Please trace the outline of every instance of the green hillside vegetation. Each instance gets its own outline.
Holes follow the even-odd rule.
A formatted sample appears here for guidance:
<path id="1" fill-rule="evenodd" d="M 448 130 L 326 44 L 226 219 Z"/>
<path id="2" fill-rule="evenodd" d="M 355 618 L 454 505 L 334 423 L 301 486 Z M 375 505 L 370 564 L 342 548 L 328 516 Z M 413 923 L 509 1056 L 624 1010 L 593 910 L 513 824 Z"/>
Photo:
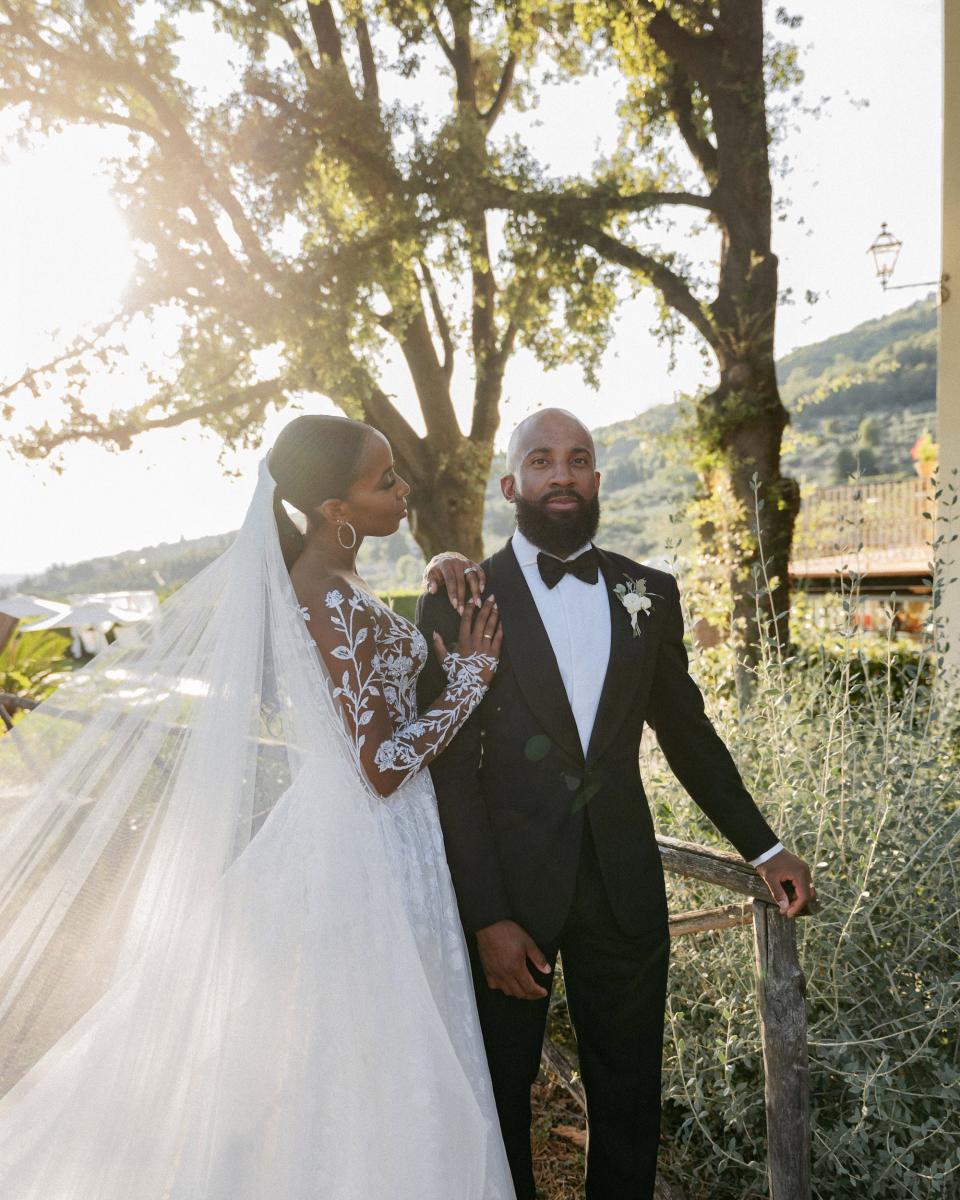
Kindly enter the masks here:
<path id="1" fill-rule="evenodd" d="M 788 472 L 801 480 L 804 490 L 844 481 L 857 468 L 865 476 L 900 478 L 913 476 L 910 448 L 925 428 L 935 434 L 936 308 L 930 298 L 790 354 L 777 364 L 782 394 L 794 421 L 785 436 L 785 462 Z M 603 516 L 598 540 L 640 560 L 661 557 L 675 538 L 689 539 L 679 518 L 696 482 L 687 444 L 679 435 L 685 405 L 681 403 L 650 408 L 631 420 L 595 430 L 599 467 L 603 477 Z M 230 545 L 233 533 L 146 548 L 68 566 L 60 565 L 17 582 L 17 589 L 53 598 L 89 591 L 154 588 L 164 595 L 187 580 Z M 360 555 L 361 568 L 371 585 L 383 591 L 417 587 L 422 569 L 422 553 L 405 527 L 392 537 L 365 544 Z M 512 510 L 500 496 L 498 480 L 505 463 L 496 458 L 488 487 L 484 532 L 488 554 L 504 542 L 513 528 Z"/>
<path id="2" fill-rule="evenodd" d="M 935 433 L 936 385 L 936 307 L 930 298 L 878 320 L 867 322 L 848 332 L 793 352 L 777 364 L 782 396 L 794 422 L 787 433 L 785 461 L 788 471 L 810 486 L 842 482 L 858 465 L 862 475 L 900 478 L 914 475 L 910 449 L 925 428 Z"/>
<path id="3" fill-rule="evenodd" d="M 56 564 L 39 574 L 20 578 L 14 587 L 3 589 L 3 595 L 14 591 L 35 594 L 51 599 L 66 600 L 69 595 L 91 592 L 131 590 L 155 590 L 164 595 L 184 583 L 225 550 L 233 541 L 235 533 L 223 534 L 157 545 L 110 556 L 100 557 L 73 564 Z"/>

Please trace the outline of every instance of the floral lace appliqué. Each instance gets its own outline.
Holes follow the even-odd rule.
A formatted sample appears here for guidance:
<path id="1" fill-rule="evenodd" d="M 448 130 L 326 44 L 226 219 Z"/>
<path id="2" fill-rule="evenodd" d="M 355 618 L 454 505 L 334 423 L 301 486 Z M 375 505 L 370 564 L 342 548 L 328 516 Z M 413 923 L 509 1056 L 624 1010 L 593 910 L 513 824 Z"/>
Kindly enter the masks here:
<path id="1" fill-rule="evenodd" d="M 332 663 L 333 695 L 340 707 L 345 731 L 352 740 L 358 763 L 371 757 L 363 754 L 378 709 L 385 704 L 389 714 L 391 730 L 385 738 L 377 728 L 378 741 L 371 760 L 379 772 L 400 771 L 405 778 L 417 772 L 447 744 L 477 706 L 487 690 L 481 672 L 497 665 L 491 655 L 448 653 L 442 663 L 449 686 L 426 712 L 416 712 L 416 683 L 427 657 L 427 646 L 419 630 L 396 613 L 351 587 L 348 594 L 333 588 L 324 596 L 327 616 L 338 637 L 328 653 L 344 667 L 339 673 Z"/>

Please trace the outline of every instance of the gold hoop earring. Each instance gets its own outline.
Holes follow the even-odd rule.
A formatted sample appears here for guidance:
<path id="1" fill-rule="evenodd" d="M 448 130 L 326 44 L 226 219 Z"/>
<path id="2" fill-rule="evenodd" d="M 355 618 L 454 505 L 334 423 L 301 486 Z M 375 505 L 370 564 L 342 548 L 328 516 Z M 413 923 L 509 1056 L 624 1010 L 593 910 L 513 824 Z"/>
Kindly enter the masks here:
<path id="1" fill-rule="evenodd" d="M 337 539 L 342 548 L 347 549 L 351 549 L 355 547 L 357 543 L 357 534 L 353 525 L 349 522 L 341 520 L 337 524 Z M 344 542 L 342 535 L 343 527 L 347 528 L 352 536 L 352 540 L 348 543 Z"/>

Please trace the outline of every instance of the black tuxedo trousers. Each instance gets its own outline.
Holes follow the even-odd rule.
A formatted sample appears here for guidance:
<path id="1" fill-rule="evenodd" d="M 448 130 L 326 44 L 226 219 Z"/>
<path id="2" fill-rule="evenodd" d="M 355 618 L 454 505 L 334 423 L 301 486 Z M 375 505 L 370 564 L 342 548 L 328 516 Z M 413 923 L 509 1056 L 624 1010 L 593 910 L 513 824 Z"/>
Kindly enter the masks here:
<path id="1" fill-rule="evenodd" d="M 672 576 L 598 548 L 602 586 L 609 596 L 611 650 L 590 743 L 585 754 L 551 645 L 510 543 L 484 563 L 488 593 L 495 593 L 505 634 L 500 666 L 483 702 L 432 766 L 448 860 L 467 936 L 505 918 L 523 926 L 544 952 L 559 953 L 574 981 L 568 997 L 582 1055 L 606 1069 L 583 1069 L 591 1129 L 588 1169 L 589 1200 L 639 1200 L 651 1195 L 649 1150 L 657 1107 L 649 1098 L 658 1090 L 665 954 L 666 904 L 662 866 L 638 764 L 639 744 L 645 723 L 651 725 L 671 768 L 706 815 L 747 859 L 758 857 L 778 840 L 746 790 L 729 753 L 705 714 L 702 696 L 688 672 L 678 588 Z M 477 980 L 478 1002 L 506 1143 L 521 1200 L 533 1196 L 529 1168 L 529 1087 L 536 1070 L 543 1027 L 542 1006 L 491 993 L 481 975 Z M 457 641 L 459 620 L 444 593 L 422 598 L 417 619 L 429 645 L 436 629 L 449 647 Z M 642 579 L 652 600 L 651 612 L 638 615 L 638 637 L 614 589 L 617 584 Z M 423 712 L 446 683 L 432 654 L 419 679 L 419 706 Z M 605 1183 L 612 1161 L 620 1171 L 634 1152 L 633 1183 Z M 645 1088 L 631 1081 L 634 1067 L 648 1080 Z M 646 1031 L 645 1051 L 634 1043 Z M 508 1071 L 515 1052 L 519 1065 Z"/>
<path id="2" fill-rule="evenodd" d="M 589 1125 L 586 1200 L 653 1200 L 659 1139 L 662 1041 L 669 945 L 666 921 L 631 935 L 624 933 L 612 913 L 589 830 L 586 826 L 570 910 L 558 936 L 540 946 L 553 971 L 560 955 L 567 1005 L 576 1036 L 581 1076 L 587 1098 Z M 518 1200 L 536 1200 L 531 1144 L 531 1087 L 538 1074 L 550 996 L 533 1002 L 509 997 L 487 985 L 472 938 L 470 950 L 479 1015 L 500 1122 Z M 550 993 L 554 978 L 529 964 L 532 976 Z"/>

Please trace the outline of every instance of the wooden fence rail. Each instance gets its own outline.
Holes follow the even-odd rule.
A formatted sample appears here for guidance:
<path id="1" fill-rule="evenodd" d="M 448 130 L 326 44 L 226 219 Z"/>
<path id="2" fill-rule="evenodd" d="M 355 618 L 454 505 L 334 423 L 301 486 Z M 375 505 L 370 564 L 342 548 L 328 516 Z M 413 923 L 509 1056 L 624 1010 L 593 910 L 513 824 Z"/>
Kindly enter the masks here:
<path id="1" fill-rule="evenodd" d="M 764 1069 L 768 1152 L 768 1180 L 770 1200 L 811 1200 L 811 1131 L 804 975 L 798 961 L 794 921 L 782 917 L 766 886 L 754 869 L 735 856 L 668 837 L 657 838 L 665 871 L 728 888 L 748 899 L 711 909 L 675 914 L 668 920 L 671 938 L 752 923 L 754 934 L 758 1009 Z M 585 1095 L 575 1066 L 564 1049 L 546 1040 L 541 1064 L 560 1082 L 585 1113 Z M 669 1194 L 665 1188 L 657 1194 Z"/>

